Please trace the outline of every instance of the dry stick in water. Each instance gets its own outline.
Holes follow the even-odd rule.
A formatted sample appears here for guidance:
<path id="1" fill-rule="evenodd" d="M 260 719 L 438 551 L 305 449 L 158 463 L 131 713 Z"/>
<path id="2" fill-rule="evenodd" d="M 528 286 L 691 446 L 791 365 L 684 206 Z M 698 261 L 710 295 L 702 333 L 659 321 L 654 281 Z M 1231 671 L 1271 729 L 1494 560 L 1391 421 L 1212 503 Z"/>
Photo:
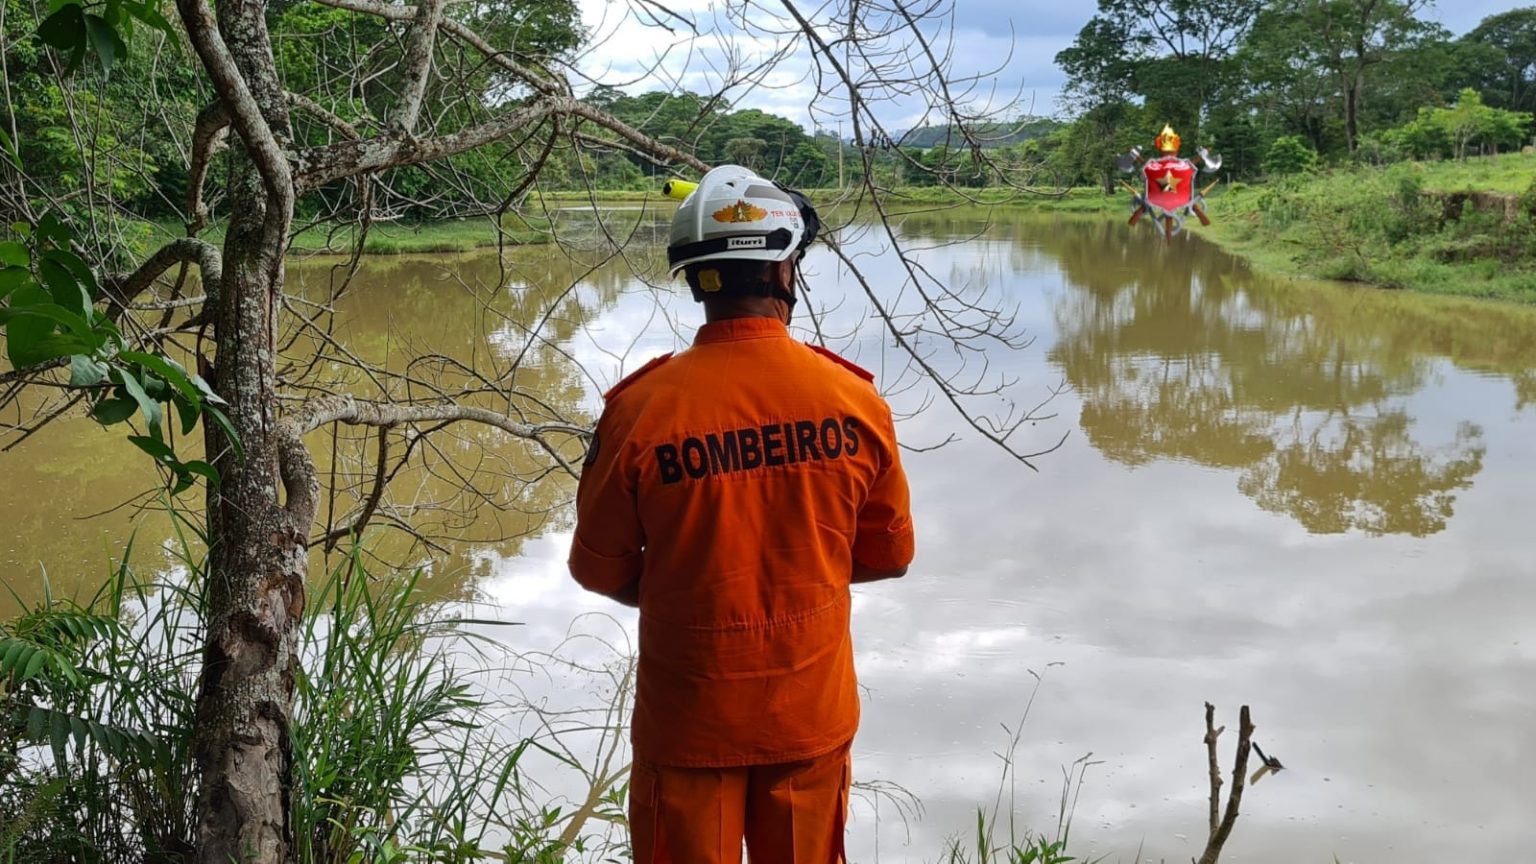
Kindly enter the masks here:
<path id="1" fill-rule="evenodd" d="M 1241 706 L 1238 746 L 1234 764 L 1232 785 L 1224 813 L 1218 816 L 1222 780 L 1216 746 L 1217 738 L 1226 727 L 1214 727 L 1214 705 L 1205 702 L 1206 742 L 1210 766 L 1210 832 L 1207 845 L 1197 864 L 1216 864 L 1237 818 L 1245 784 L 1246 770 L 1254 727 L 1251 723 L 1249 705 Z"/>

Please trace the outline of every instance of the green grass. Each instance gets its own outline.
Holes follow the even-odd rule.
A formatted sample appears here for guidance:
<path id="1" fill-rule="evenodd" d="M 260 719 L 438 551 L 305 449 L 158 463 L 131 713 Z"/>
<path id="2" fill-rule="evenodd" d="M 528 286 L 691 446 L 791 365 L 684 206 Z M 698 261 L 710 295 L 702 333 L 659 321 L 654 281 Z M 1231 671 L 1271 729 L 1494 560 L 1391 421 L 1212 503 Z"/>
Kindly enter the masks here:
<path id="1" fill-rule="evenodd" d="M 1536 156 L 1518 154 L 1459 163 L 1405 163 L 1384 167 L 1341 168 L 1264 184 L 1235 184 L 1213 195 L 1209 209 L 1215 224 L 1201 233 L 1229 250 L 1249 258 L 1257 267 L 1274 273 L 1348 281 L 1419 292 L 1536 303 L 1536 199 L 1531 180 L 1536 174 Z"/>
<path id="2" fill-rule="evenodd" d="M 885 199 L 892 208 L 898 210 L 906 209 L 908 204 L 961 205 L 978 204 L 1004 206 L 1034 211 L 1053 212 L 1077 212 L 1094 213 L 1128 209 L 1128 198 L 1123 195 L 1104 195 L 1101 190 L 1083 187 L 1037 192 L 1023 192 L 1011 189 L 973 189 L 953 190 L 941 187 L 902 187 L 890 191 Z M 838 190 L 812 190 L 808 193 L 815 202 L 836 201 Z"/>
<path id="3" fill-rule="evenodd" d="M 1513 153 L 1496 156 L 1469 159 L 1463 162 L 1447 161 L 1428 163 L 1409 163 L 1412 171 L 1423 177 L 1425 189 L 1431 191 L 1453 191 L 1474 190 L 1517 195 L 1527 191 L 1536 175 L 1536 154 Z"/>
<path id="4" fill-rule="evenodd" d="M 364 242 L 364 254 L 378 255 L 443 252 L 464 252 L 501 245 L 523 245 L 547 242 L 548 232 L 524 223 L 506 225 L 499 235 L 490 219 L 469 219 L 417 224 L 403 223 L 376 224 L 370 228 Z M 336 230 L 326 226 L 307 229 L 295 235 L 291 248 L 294 253 L 350 253 L 356 244 L 357 228 L 349 225 Z"/>
<path id="5" fill-rule="evenodd" d="M 299 640 L 302 658 L 294 710 L 292 810 L 296 861 L 307 864 L 353 861 L 557 861 L 582 848 L 585 824 L 604 824 L 620 812 L 609 796 L 586 808 L 563 812 L 543 804 L 544 794 L 521 773 L 520 758 L 532 743 L 497 727 L 506 709 L 483 690 L 484 671 L 512 667 L 509 650 L 475 630 L 496 622 L 455 619 L 423 589 L 420 570 L 374 579 L 356 549 L 332 572 L 315 579 Z M 78 605 L 49 595 L 14 620 L 0 623 L 0 652 L 43 659 L 0 671 L 0 864 L 40 860 L 121 862 L 176 859 L 192 849 L 197 780 L 192 758 L 196 697 L 207 609 L 202 542 L 183 533 L 173 548 L 185 575 L 169 581 L 143 581 L 122 564 L 94 600 Z"/>
<path id="6" fill-rule="evenodd" d="M 1006 205 L 1050 211 L 1093 212 L 1128 208 L 1126 196 L 1105 196 L 1100 190 L 1088 188 L 1072 188 L 1045 194 L 998 188 L 974 189 L 954 189 L 936 187 L 899 187 L 889 190 L 885 198 L 898 210 L 909 204 L 967 205 L 971 204 Z M 655 190 L 628 190 L 587 192 L 581 191 L 550 192 L 542 194 L 545 201 L 554 204 L 586 203 L 594 199 L 604 203 L 643 202 L 667 202 L 658 184 Z M 833 207 L 862 193 L 862 186 L 851 186 L 841 190 L 834 187 L 801 189 L 819 207 Z"/>

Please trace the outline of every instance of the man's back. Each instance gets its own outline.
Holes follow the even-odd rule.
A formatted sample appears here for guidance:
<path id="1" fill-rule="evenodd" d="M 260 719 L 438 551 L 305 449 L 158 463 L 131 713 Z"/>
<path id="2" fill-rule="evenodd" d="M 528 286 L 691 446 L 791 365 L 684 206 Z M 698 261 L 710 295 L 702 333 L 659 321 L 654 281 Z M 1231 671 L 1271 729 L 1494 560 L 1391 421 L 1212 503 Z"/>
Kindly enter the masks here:
<path id="1" fill-rule="evenodd" d="M 739 318 L 706 324 L 693 347 L 630 378 L 611 391 L 578 499 L 578 530 L 572 559 L 585 558 L 586 585 L 613 594 L 622 580 L 639 574 L 641 656 L 633 732 L 637 758 L 668 765 L 716 766 L 762 764 L 810 758 L 847 744 L 858 725 L 858 706 L 849 633 L 849 585 L 856 561 L 869 569 L 900 569 L 910 560 L 912 545 L 906 486 L 896 451 L 890 412 L 865 373 L 789 338 L 783 324 L 767 318 Z"/>

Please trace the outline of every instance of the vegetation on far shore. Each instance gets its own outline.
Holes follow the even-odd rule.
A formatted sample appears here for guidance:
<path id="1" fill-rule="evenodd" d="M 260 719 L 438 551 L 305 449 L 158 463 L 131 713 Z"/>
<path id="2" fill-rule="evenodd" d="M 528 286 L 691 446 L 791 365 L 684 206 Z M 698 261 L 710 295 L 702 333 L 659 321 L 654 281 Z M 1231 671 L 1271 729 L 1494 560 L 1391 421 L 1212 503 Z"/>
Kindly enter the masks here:
<path id="1" fill-rule="evenodd" d="M 1211 202 L 1213 225 L 1202 234 L 1269 272 L 1364 283 L 1384 288 L 1536 303 L 1536 154 L 1511 154 L 1459 162 L 1407 163 L 1334 169 L 1260 185 L 1237 185 Z"/>
<path id="2" fill-rule="evenodd" d="M 1265 183 L 1225 185 L 1214 191 L 1208 208 L 1214 224 L 1193 230 L 1271 273 L 1365 283 L 1386 288 L 1536 303 L 1536 154 L 1516 153 L 1457 161 L 1412 162 L 1322 169 Z M 369 230 L 363 252 L 372 255 L 470 252 L 477 249 L 546 242 L 549 224 L 508 216 L 500 236 L 491 217 L 424 223 L 399 222 L 375 224 Z M 1129 211 L 1128 194 L 1107 195 L 1097 188 L 1077 187 L 1051 194 L 1030 194 L 995 188 L 960 191 L 936 186 L 891 189 L 885 205 L 894 213 L 937 206 L 986 205 L 1040 212 L 1094 214 L 1113 219 Z M 546 193 L 543 203 L 550 208 L 571 208 L 590 201 L 670 207 L 672 202 L 658 192 L 622 191 Z M 313 228 L 297 232 L 292 247 L 296 254 L 348 253 L 355 242 L 355 229 L 329 230 Z M 833 210 L 846 192 L 831 188 L 809 190 L 813 200 Z"/>

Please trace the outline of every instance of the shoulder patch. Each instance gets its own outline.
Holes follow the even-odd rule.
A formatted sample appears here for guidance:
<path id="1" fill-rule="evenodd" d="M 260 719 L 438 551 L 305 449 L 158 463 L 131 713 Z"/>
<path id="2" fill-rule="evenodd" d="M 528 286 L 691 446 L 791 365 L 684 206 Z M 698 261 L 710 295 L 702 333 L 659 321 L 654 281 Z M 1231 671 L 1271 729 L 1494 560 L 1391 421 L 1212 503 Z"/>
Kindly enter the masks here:
<path id="1" fill-rule="evenodd" d="M 615 395 L 631 385 L 637 380 L 666 362 L 674 355 L 670 351 L 669 353 L 653 358 L 638 369 L 623 378 L 605 393 L 603 397 L 605 401 L 611 400 Z"/>
<path id="2" fill-rule="evenodd" d="M 808 343 L 803 343 L 813 351 L 827 358 L 865 380 L 873 383 L 875 378 L 873 373 L 822 346 Z"/>

